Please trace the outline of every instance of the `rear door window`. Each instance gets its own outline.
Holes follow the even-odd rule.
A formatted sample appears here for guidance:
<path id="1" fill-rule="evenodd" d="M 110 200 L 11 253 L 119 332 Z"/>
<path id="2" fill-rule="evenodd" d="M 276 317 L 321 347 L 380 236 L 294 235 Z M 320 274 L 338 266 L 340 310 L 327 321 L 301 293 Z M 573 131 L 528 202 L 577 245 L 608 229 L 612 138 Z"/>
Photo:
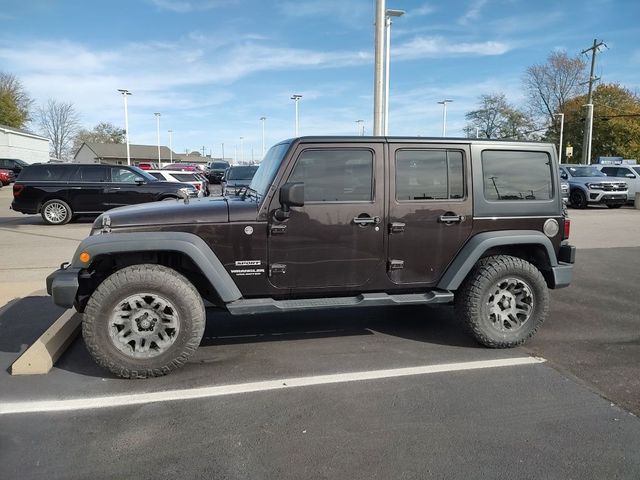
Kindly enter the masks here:
<path id="1" fill-rule="evenodd" d="M 193 182 L 198 181 L 194 174 L 186 173 L 179 173 L 181 174 L 176 173 L 171 175 L 178 181 L 181 182 Z"/>
<path id="2" fill-rule="evenodd" d="M 548 200 L 553 198 L 552 166 L 549 155 L 544 152 L 512 151 L 501 150 L 484 150 L 482 154 L 483 184 L 485 199 L 492 201 L 521 201 Z"/>
<path id="3" fill-rule="evenodd" d="M 90 165 L 88 166 L 82 166 L 77 169 L 72 177 L 72 181 L 83 182 L 107 182 L 107 168 L 100 166 L 96 166 Z"/>
<path id="4" fill-rule="evenodd" d="M 464 197 L 464 172 L 462 152 L 458 151 L 415 149 L 404 149 L 396 151 L 396 200 L 401 201 L 430 200 L 461 199 Z"/>

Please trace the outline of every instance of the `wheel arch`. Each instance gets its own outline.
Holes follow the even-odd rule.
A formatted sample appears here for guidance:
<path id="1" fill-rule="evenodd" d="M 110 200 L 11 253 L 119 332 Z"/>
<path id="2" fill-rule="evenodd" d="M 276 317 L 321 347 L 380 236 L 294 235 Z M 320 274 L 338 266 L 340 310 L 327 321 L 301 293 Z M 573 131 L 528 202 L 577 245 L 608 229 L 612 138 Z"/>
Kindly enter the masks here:
<path id="1" fill-rule="evenodd" d="M 550 269 L 558 266 L 558 262 L 554 247 L 549 238 L 539 231 L 498 231 L 494 232 L 486 232 L 475 235 L 467 242 L 447 269 L 436 287 L 448 290 L 457 290 L 480 259 L 487 256 L 499 254 L 505 254 L 525 259 L 536 266 L 542 273 L 550 287 L 554 279 Z"/>
<path id="2" fill-rule="evenodd" d="M 91 236 L 82 242 L 74 255 L 71 267 L 80 269 L 79 284 L 76 307 L 81 310 L 89 297 L 101 282 L 110 274 L 124 267 L 139 264 L 158 264 L 172 268 L 189 279 L 204 297 L 216 304 L 223 304 L 240 299 L 242 295 L 237 286 L 216 255 L 202 239 L 194 234 L 179 232 L 146 232 L 142 233 L 115 233 Z M 84 264 L 79 257 L 83 251 L 90 255 L 90 261 Z"/>

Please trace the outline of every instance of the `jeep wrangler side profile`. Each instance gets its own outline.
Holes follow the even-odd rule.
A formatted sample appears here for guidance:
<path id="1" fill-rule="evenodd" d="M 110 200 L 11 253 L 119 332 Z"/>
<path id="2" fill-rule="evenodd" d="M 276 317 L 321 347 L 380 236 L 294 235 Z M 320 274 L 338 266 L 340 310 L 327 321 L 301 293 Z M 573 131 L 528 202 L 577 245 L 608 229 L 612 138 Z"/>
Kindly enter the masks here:
<path id="1" fill-rule="evenodd" d="M 89 237 L 81 242 L 71 262 L 47 277 L 47 288 L 56 304 L 83 312 L 83 338 L 96 362 L 121 377 L 142 378 L 166 374 L 184 364 L 200 344 L 205 325 L 204 299 L 236 316 L 269 312 L 363 306 L 452 303 L 476 340 L 487 347 L 504 348 L 520 345 L 534 334 L 547 315 L 550 290 L 570 285 L 576 248 L 568 244 L 569 225 L 561 198 L 557 157 L 553 144 L 477 140 L 377 137 L 302 137 L 279 142 L 268 151 L 252 181 L 238 196 L 151 203 L 108 211 L 96 219 Z"/>

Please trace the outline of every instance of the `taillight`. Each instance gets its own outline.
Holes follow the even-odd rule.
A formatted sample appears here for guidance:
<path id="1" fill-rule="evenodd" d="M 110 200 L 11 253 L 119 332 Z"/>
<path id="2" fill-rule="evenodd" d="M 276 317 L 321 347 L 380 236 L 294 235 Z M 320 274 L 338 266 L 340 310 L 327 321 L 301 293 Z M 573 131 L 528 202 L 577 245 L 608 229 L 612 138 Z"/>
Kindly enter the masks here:
<path id="1" fill-rule="evenodd" d="M 567 240 L 568 239 L 570 235 L 570 231 L 571 221 L 569 218 L 565 218 L 564 221 L 564 225 L 563 240 Z"/>
<path id="2" fill-rule="evenodd" d="M 14 198 L 18 197 L 24 189 L 24 185 L 18 184 L 14 184 L 13 187 L 13 194 Z"/>

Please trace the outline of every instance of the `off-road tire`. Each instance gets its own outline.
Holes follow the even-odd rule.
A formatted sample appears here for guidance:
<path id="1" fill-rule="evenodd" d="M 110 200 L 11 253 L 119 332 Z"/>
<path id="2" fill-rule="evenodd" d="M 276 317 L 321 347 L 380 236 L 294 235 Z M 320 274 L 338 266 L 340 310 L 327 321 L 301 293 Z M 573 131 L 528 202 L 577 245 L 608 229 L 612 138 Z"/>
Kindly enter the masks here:
<path id="1" fill-rule="evenodd" d="M 57 199 L 51 199 L 44 203 L 41 208 L 41 216 L 45 222 L 50 225 L 63 225 L 67 223 L 72 219 L 73 215 L 71 207 L 65 202 L 61 200 Z M 58 211 L 63 212 L 64 217 L 57 221 L 53 219 L 52 212 L 48 211 L 55 208 Z"/>
<path id="2" fill-rule="evenodd" d="M 570 203 L 573 208 L 580 209 L 585 209 L 588 205 L 588 201 L 586 195 L 581 189 L 575 189 L 570 191 Z"/>
<path id="3" fill-rule="evenodd" d="M 532 337 L 545 320 L 548 312 L 549 302 L 549 294 L 545 280 L 540 271 L 532 264 L 520 258 L 504 255 L 498 255 L 481 258 L 455 294 L 455 310 L 458 318 L 462 319 L 473 337 L 482 345 L 492 348 L 509 348 L 519 346 Z M 532 309 L 528 318 L 518 330 L 505 332 L 500 331 L 491 323 L 489 301 L 494 287 L 505 279 L 515 279 L 527 285 L 532 295 Z"/>
<path id="4" fill-rule="evenodd" d="M 205 309 L 201 296 L 191 282 L 178 272 L 165 266 L 150 264 L 141 264 L 127 267 L 117 271 L 104 280 L 93 293 L 88 301 L 83 315 L 82 330 L 84 340 L 88 350 L 97 363 L 121 378 L 142 378 L 162 376 L 184 365 L 199 346 L 204 332 L 206 319 Z M 111 316 L 116 308 L 125 298 L 143 292 L 149 292 L 163 297 L 170 301 L 177 311 L 179 329 L 172 344 L 164 351 L 154 358 L 134 358 L 117 349 L 110 336 Z"/>

